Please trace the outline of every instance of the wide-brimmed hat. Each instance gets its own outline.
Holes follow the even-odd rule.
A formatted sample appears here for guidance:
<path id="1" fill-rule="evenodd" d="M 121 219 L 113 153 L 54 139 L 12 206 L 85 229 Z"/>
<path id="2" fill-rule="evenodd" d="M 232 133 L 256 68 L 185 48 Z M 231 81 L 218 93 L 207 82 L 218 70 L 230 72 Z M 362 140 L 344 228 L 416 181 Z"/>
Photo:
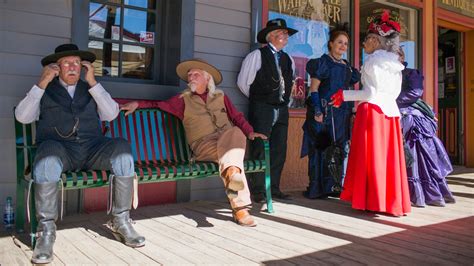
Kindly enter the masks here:
<path id="1" fill-rule="evenodd" d="M 56 63 L 60 58 L 70 56 L 78 56 L 83 60 L 91 62 L 91 63 L 95 61 L 96 57 L 92 52 L 79 50 L 79 48 L 74 44 L 64 44 L 57 46 L 54 53 L 47 56 L 42 59 L 41 62 L 42 66 L 45 66 L 52 63 Z"/>
<path id="2" fill-rule="evenodd" d="M 292 28 L 287 27 L 286 21 L 285 20 L 280 18 L 276 18 L 268 21 L 265 28 L 264 28 L 258 33 L 257 37 L 257 41 L 260 43 L 267 43 L 266 37 L 269 32 L 280 29 L 285 29 L 288 31 L 288 35 L 290 36 L 298 32 L 298 31 Z"/>
<path id="3" fill-rule="evenodd" d="M 217 85 L 222 82 L 222 75 L 220 71 L 215 67 L 205 61 L 206 60 L 196 58 L 195 59 L 191 59 L 189 60 L 183 61 L 177 65 L 176 70 L 177 75 L 184 81 L 188 82 L 188 78 L 187 75 L 190 69 L 200 69 L 205 71 L 209 73 L 213 78 L 216 85 Z"/>

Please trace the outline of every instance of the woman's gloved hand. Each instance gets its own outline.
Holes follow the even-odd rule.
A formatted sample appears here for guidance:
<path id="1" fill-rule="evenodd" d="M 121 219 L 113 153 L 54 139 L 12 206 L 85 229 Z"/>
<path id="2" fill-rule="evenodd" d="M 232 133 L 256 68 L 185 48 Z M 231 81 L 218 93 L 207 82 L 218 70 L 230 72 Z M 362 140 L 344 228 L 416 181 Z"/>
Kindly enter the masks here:
<path id="1" fill-rule="evenodd" d="M 338 91 L 331 96 L 331 100 L 330 104 L 337 108 L 341 106 L 344 101 L 343 91 L 344 90 L 340 89 Z"/>

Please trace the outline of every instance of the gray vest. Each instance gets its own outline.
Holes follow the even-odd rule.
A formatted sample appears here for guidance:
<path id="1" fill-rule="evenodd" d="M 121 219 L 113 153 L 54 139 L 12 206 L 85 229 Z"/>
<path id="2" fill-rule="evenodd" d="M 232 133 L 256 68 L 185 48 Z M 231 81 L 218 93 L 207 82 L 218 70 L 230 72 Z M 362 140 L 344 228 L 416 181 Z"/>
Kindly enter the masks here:
<path id="1" fill-rule="evenodd" d="M 41 100 L 40 107 L 40 116 L 37 125 L 37 143 L 47 140 L 52 140 L 73 142 L 82 139 L 88 139 L 102 136 L 99 116 L 97 112 L 97 105 L 88 91 L 90 88 L 88 84 L 80 80 L 77 84 L 74 96 L 72 99 L 66 89 L 59 83 L 59 79 L 55 78 L 52 82 L 49 83 Z"/>

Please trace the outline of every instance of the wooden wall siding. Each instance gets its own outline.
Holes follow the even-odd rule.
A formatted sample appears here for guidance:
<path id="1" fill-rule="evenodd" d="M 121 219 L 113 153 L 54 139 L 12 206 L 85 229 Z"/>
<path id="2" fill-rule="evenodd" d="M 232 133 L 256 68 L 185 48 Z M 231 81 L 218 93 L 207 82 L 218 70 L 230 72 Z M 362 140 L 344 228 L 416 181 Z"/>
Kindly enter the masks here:
<path id="1" fill-rule="evenodd" d="M 286 162 L 292 162 L 290 163 L 286 163 L 283 169 L 280 186 L 281 189 L 285 191 L 305 190 L 309 182 L 308 173 L 308 157 L 300 158 L 300 154 L 303 137 L 303 133 L 302 126 L 305 120 L 304 116 L 301 117 L 297 116 L 292 116 L 289 123 L 288 136 L 288 145 Z"/>
<path id="2" fill-rule="evenodd" d="M 220 1 L 212 1 L 215 3 L 207 3 L 210 1 L 196 1 L 196 19 L 204 21 L 213 22 L 225 25 L 229 25 L 241 27 L 250 28 L 251 23 L 250 16 L 250 8 L 251 4 L 250 1 L 234 1 L 222 0 Z M 231 2 L 243 8 L 241 9 L 243 10 L 229 9 L 227 5 Z"/>
<path id="3" fill-rule="evenodd" d="M 36 83 L 41 73 L 40 61 L 43 56 L 50 54 L 57 45 L 70 41 L 71 35 L 72 0 L 2 0 L 0 4 L 0 129 L 0 167 L 2 171 L 0 175 L 0 208 L 2 208 L 6 197 L 11 195 L 15 200 L 16 174 L 16 168 L 13 121 L 13 108 L 24 96 L 34 83 Z"/>
<path id="4" fill-rule="evenodd" d="M 2 51 L 15 54 L 31 55 L 36 56 L 42 56 L 51 53 L 55 46 L 59 43 L 64 43 L 70 40 L 69 38 L 54 37 L 27 33 L 18 32 L 4 31 L 2 37 Z M 38 60 L 35 65 L 36 69 L 40 64 Z M 23 45 L 18 45 L 20 43 Z"/>
<path id="5" fill-rule="evenodd" d="M 9 10 L 8 7 L 4 10 L 3 23 L 4 30 L 47 36 L 70 38 L 71 34 L 71 17 L 66 17 L 50 15 L 38 14 L 27 12 L 13 10 Z M 39 1 L 35 5 L 45 4 Z"/>
<path id="6" fill-rule="evenodd" d="M 232 40 L 237 42 L 248 43 L 250 42 L 250 38 L 249 29 L 245 27 L 233 26 L 221 24 L 217 24 L 213 22 L 202 21 L 196 20 L 195 25 L 196 30 L 195 35 L 198 36 L 206 36 L 211 38 L 227 40 Z"/>
<path id="7" fill-rule="evenodd" d="M 195 27 L 194 50 L 194 57 L 201 58 L 206 60 L 218 68 L 222 73 L 223 77 L 223 81 L 218 87 L 223 90 L 239 110 L 246 114 L 248 106 L 248 100 L 240 91 L 237 87 L 236 82 L 243 58 L 250 52 L 251 18 L 251 0 L 196 0 Z M 223 186 L 221 179 L 217 177 L 200 180 L 193 180 L 191 183 L 191 200 L 204 199 L 213 199 L 225 197 Z"/>

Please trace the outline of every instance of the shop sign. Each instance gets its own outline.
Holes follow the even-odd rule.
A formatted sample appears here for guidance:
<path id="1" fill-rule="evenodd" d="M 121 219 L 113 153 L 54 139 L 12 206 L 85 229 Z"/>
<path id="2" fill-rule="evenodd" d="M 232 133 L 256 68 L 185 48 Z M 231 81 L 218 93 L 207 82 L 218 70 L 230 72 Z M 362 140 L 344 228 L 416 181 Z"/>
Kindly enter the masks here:
<path id="1" fill-rule="evenodd" d="M 142 31 L 140 33 L 140 43 L 153 44 L 154 44 L 154 32 Z"/>
<path id="2" fill-rule="evenodd" d="M 440 7 L 456 13 L 460 14 L 474 18 L 474 0 L 438 0 L 438 6 Z"/>
<path id="3" fill-rule="evenodd" d="M 274 11 L 278 10 L 279 13 L 310 20 L 315 19 L 314 15 L 315 17 L 322 11 L 328 23 L 341 23 L 341 0 L 321 0 L 317 1 L 311 0 L 278 0 L 278 8 Z"/>

